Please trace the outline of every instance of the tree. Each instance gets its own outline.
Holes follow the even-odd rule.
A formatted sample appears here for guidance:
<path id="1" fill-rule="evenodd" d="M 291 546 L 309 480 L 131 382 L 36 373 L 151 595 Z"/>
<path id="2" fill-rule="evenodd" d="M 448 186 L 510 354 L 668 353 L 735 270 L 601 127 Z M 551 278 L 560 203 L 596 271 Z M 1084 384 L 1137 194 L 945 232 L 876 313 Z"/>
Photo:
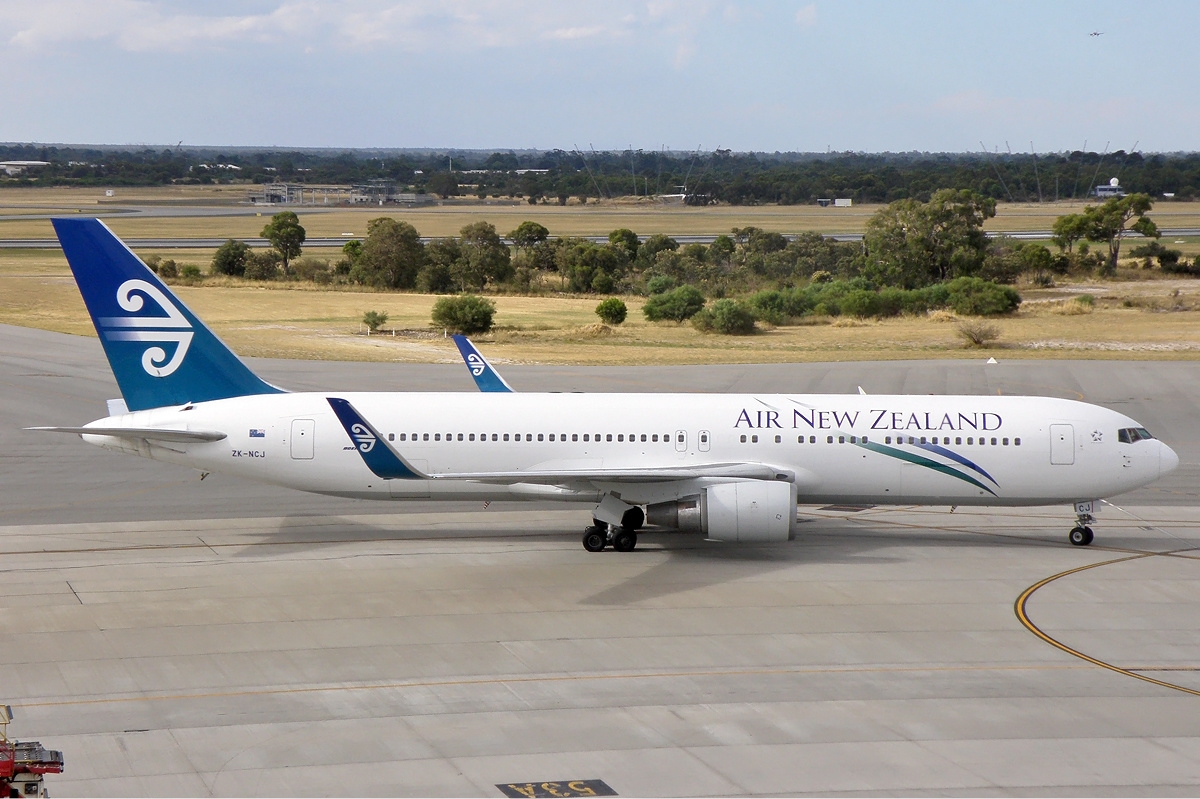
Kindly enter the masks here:
<path id="1" fill-rule="evenodd" d="M 406 289 L 414 287 L 417 275 L 424 263 L 425 257 L 425 248 L 416 229 L 410 224 L 385 217 L 371 220 L 367 225 L 367 234 L 356 262 L 352 269 L 351 276 L 360 282 L 381 288 Z"/>
<path id="2" fill-rule="evenodd" d="M 863 273 L 878 284 L 914 288 L 964 275 L 972 275 L 979 271 L 987 252 L 987 238 L 983 231 L 983 222 L 995 216 L 995 201 L 969 190 L 944 189 L 935 193 L 927 204 L 911 199 L 897 200 L 875 214 L 869 222 L 864 239 L 868 252 L 868 262 Z"/>
<path id="3" fill-rule="evenodd" d="M 516 247 L 523 249 L 529 248 L 546 241 L 549 235 L 549 230 L 539 223 L 526 220 L 510 233 L 508 237 Z"/>
<path id="4" fill-rule="evenodd" d="M 692 317 L 692 325 L 702 332 L 715 332 L 727 335 L 748 335 L 756 332 L 754 312 L 744 303 L 728 299 L 720 299 L 715 302 L 712 307 L 701 310 Z"/>
<path id="5" fill-rule="evenodd" d="M 620 325 L 627 318 L 627 306 L 622 300 L 616 297 L 611 297 L 604 300 L 596 307 L 595 312 L 604 323 L 612 325 Z"/>
<path id="6" fill-rule="evenodd" d="M 640 244 L 639 238 L 633 231 L 626 228 L 622 228 L 613 231 L 609 234 L 608 241 L 613 250 L 627 262 L 631 262 L 636 258 Z"/>
<path id="7" fill-rule="evenodd" d="M 705 299 L 702 293 L 692 285 L 685 285 L 665 293 L 652 295 L 643 306 L 643 313 L 648 321 L 672 320 L 678 322 L 683 322 L 695 315 L 704 307 Z"/>
<path id="8" fill-rule="evenodd" d="M 457 180 L 452 173 L 446 172 L 437 172 L 429 177 L 426 186 L 427 190 L 440 196 L 444 199 L 458 195 L 459 191 L 459 186 Z"/>
<path id="9" fill-rule="evenodd" d="M 1052 227 L 1052 242 L 1062 250 L 1071 253 L 1076 242 L 1086 238 L 1089 230 L 1089 219 L 1083 214 L 1069 214 L 1057 218 Z"/>
<path id="10" fill-rule="evenodd" d="M 268 240 L 281 257 L 284 274 L 290 275 L 289 264 L 290 260 L 299 256 L 306 236 L 304 228 L 300 225 L 297 215 L 289 210 L 274 215 L 269 223 L 265 226 L 260 235 Z"/>
<path id="11" fill-rule="evenodd" d="M 488 299 L 469 294 L 465 294 L 457 296 L 441 298 L 436 302 L 432 311 L 432 321 L 437 325 L 452 331 L 466 335 L 485 332 L 491 329 L 495 310 L 494 303 Z"/>
<path id="12" fill-rule="evenodd" d="M 250 252 L 250 247 L 241 240 L 229 239 L 215 251 L 211 266 L 211 273 L 216 274 L 242 276 L 245 270 L 246 260 Z"/>
<path id="13" fill-rule="evenodd" d="M 460 244 L 462 255 L 451 268 L 462 289 L 484 289 L 488 284 L 508 280 L 512 275 L 511 255 L 492 224 L 487 222 L 475 222 L 460 229 Z"/>
<path id="14" fill-rule="evenodd" d="M 1153 200 L 1149 195 L 1136 193 L 1119 198 L 1111 198 L 1098 207 L 1089 206 L 1085 208 L 1084 214 L 1088 223 L 1087 237 L 1090 241 L 1107 243 L 1109 252 L 1105 273 L 1115 275 L 1122 238 L 1130 231 L 1135 231 L 1146 237 L 1157 238 L 1161 235 L 1153 221 L 1146 215 L 1153 205 Z"/>

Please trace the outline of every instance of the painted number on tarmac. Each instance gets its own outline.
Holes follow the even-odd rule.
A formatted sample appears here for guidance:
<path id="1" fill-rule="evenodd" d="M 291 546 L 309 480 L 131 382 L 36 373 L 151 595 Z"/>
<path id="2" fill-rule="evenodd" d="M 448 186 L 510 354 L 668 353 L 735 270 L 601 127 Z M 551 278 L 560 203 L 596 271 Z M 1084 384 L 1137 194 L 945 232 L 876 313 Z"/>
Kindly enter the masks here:
<path id="1" fill-rule="evenodd" d="M 497 788 L 506 796 L 515 799 L 543 799 L 547 797 L 572 797 L 617 796 L 616 792 L 601 780 L 573 780 L 566 781 L 496 784 Z"/>

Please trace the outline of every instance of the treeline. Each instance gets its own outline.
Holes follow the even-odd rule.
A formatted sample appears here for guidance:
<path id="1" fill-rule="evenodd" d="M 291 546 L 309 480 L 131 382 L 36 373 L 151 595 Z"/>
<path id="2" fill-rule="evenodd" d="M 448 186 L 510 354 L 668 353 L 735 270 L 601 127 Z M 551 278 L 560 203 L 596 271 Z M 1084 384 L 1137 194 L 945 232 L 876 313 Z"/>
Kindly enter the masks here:
<path id="1" fill-rule="evenodd" d="M 214 149 L 176 148 L 162 150 L 2 145 L 0 159 L 49 161 L 49 166 L 0 179 L 0 185 L 156 185 L 178 183 L 260 183 L 278 181 L 315 184 L 344 184 L 392 180 L 400 190 L 458 196 L 519 198 L 533 203 L 682 193 L 693 204 L 809 204 L 823 198 L 850 198 L 857 202 L 882 203 L 903 199 L 927 200 L 940 189 L 970 190 L 993 200 L 1024 202 L 1087 197 L 1096 185 L 1116 176 L 1128 191 L 1187 200 L 1200 196 L 1200 153 L 1157 154 L 1076 152 L 1043 154 L 932 153 L 770 153 L 734 153 L 728 150 L 701 153 L 631 150 L 620 152 L 510 152 L 446 151 L 435 152 Z"/>

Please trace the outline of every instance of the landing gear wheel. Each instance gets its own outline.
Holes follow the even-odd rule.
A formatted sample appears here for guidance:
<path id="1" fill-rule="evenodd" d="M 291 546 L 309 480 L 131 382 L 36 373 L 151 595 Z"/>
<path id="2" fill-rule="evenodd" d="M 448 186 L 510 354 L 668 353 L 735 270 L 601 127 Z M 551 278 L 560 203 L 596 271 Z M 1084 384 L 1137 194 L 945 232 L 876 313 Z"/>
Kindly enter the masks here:
<path id="1" fill-rule="evenodd" d="M 613 546 L 616 551 L 623 552 L 628 552 L 633 551 L 636 546 L 637 540 L 637 535 L 635 531 L 622 528 L 613 536 Z"/>
<path id="2" fill-rule="evenodd" d="M 607 536 L 605 531 L 598 527 L 592 526 L 585 528 L 583 535 L 582 542 L 585 549 L 590 552 L 600 552 L 604 550 L 607 544 Z"/>
<path id="3" fill-rule="evenodd" d="M 1070 543 L 1077 546 L 1086 546 L 1092 543 L 1094 536 L 1093 532 L 1090 527 L 1082 526 L 1077 526 L 1070 531 L 1069 536 Z"/>

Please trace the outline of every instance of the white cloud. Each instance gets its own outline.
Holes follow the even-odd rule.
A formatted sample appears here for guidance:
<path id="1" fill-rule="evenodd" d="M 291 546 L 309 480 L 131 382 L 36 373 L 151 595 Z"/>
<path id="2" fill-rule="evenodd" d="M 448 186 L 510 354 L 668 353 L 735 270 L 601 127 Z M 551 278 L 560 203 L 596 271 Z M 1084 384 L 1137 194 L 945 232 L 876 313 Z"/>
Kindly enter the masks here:
<path id="1" fill-rule="evenodd" d="M 182 51 L 249 43 L 278 43 L 349 48 L 390 46 L 407 51 L 429 51 L 447 48 L 513 47 L 539 40 L 577 41 L 624 37 L 639 29 L 669 36 L 668 48 L 688 29 L 697 9 L 687 4 L 618 0 L 608 2 L 564 3 L 541 0 L 398 0 L 386 4 L 369 0 L 282 0 L 269 12 L 248 14 L 211 14 L 178 8 L 161 0 L 47 0 L 37 3 L 0 3 L 0 34 L 11 46 L 25 52 L 36 52 L 79 41 L 107 42 L 124 52 Z"/>
<path id="2" fill-rule="evenodd" d="M 817 9 L 815 3 L 811 3 L 798 10 L 795 16 L 796 23 L 802 27 L 807 28 L 814 26 L 817 22 Z"/>

